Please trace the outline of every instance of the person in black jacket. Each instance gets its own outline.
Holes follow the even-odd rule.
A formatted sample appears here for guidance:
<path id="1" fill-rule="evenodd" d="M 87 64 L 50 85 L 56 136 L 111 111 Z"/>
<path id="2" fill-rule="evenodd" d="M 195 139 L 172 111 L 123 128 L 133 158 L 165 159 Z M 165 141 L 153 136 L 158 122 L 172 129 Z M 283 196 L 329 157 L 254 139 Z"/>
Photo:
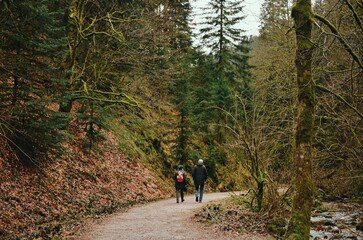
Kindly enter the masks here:
<path id="1" fill-rule="evenodd" d="M 173 177 L 173 179 L 175 182 L 176 196 L 176 200 L 178 204 L 179 202 L 179 198 L 181 198 L 181 202 L 184 202 L 184 191 L 186 188 L 186 184 L 187 186 L 188 182 L 186 178 L 186 174 L 184 170 L 182 165 L 177 166 L 177 170 Z"/>
<path id="2" fill-rule="evenodd" d="M 201 203 L 203 198 L 204 188 L 204 184 L 207 179 L 208 175 L 207 170 L 203 163 L 203 159 L 199 159 L 193 171 L 192 175 L 195 187 L 195 190 L 196 202 L 200 201 L 199 202 Z"/>

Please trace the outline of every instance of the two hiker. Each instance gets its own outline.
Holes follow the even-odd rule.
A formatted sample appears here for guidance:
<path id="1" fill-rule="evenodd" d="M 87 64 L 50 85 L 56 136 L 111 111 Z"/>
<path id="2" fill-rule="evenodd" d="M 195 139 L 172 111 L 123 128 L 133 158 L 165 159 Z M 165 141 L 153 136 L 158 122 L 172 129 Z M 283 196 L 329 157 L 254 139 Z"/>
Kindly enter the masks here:
<path id="1" fill-rule="evenodd" d="M 203 163 L 203 159 L 199 159 L 196 166 L 194 167 L 192 175 L 195 187 L 195 192 L 196 202 L 202 202 L 204 190 L 204 185 L 206 180 L 208 176 L 207 170 Z M 179 197 L 183 203 L 184 199 L 184 192 L 186 192 L 186 187 L 189 183 L 186 177 L 186 174 L 184 170 L 182 165 L 178 165 L 177 171 L 174 175 L 173 178 L 175 182 L 176 196 L 177 203 L 179 203 Z"/>

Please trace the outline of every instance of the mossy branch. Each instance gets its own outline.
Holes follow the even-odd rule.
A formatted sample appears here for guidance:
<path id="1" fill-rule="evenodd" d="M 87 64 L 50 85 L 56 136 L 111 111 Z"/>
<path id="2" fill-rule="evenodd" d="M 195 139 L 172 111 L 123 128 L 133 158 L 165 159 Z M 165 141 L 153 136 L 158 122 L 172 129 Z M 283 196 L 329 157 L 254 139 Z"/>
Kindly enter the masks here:
<path id="1" fill-rule="evenodd" d="M 121 96 L 125 98 L 130 102 L 134 103 L 135 105 L 139 107 L 140 104 L 133 98 L 124 93 L 108 92 L 98 90 L 94 90 L 94 92 L 108 95 Z"/>
<path id="2" fill-rule="evenodd" d="M 350 9 L 357 24 L 363 33 L 363 28 L 362 23 L 357 13 L 352 5 L 348 0 L 344 0 L 349 9 Z"/>
<path id="3" fill-rule="evenodd" d="M 114 103 L 123 104 L 134 107 L 140 107 L 140 105 L 139 103 L 135 101 L 123 100 L 116 100 L 104 98 L 93 97 L 89 96 L 80 96 L 76 98 L 79 99 L 88 99 L 90 100 L 103 102 Z"/>
<path id="4" fill-rule="evenodd" d="M 322 16 L 318 15 L 319 14 L 314 14 L 314 17 L 329 27 L 330 31 L 335 35 L 344 47 L 349 54 L 351 55 L 355 62 L 357 62 L 361 69 L 363 69 L 363 65 L 361 61 L 358 56 L 349 45 L 348 43 L 343 36 L 335 26 L 328 20 Z M 319 26 L 317 23 L 316 25 L 319 27 Z"/>
<path id="5" fill-rule="evenodd" d="M 320 85 L 317 85 L 315 86 L 318 90 L 329 93 L 333 95 L 343 102 L 344 104 L 355 112 L 363 119 L 363 113 L 361 113 L 358 109 L 353 106 L 345 99 L 340 95 L 325 87 Z"/>
<path id="6" fill-rule="evenodd" d="M 92 100 L 97 101 L 112 103 L 119 103 L 124 104 L 130 106 L 136 107 L 140 107 L 140 103 L 135 99 L 128 95 L 124 93 L 112 92 L 107 92 L 99 90 L 91 90 L 93 93 L 97 93 L 110 96 L 122 97 L 126 99 L 126 100 L 113 99 L 96 97 L 90 96 L 90 90 L 89 91 L 85 82 L 82 83 L 84 83 L 84 93 L 85 91 L 87 95 L 80 95 L 79 96 L 74 98 L 75 99 L 88 99 Z M 78 91 L 79 94 L 81 94 L 83 91 Z"/>

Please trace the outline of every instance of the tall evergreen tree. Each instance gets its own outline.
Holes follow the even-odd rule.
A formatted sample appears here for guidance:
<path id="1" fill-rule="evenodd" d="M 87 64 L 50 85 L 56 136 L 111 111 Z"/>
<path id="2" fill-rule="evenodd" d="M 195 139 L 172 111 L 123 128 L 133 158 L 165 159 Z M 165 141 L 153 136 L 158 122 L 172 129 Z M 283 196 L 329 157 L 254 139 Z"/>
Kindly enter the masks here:
<path id="1" fill-rule="evenodd" d="M 28 163 L 34 162 L 34 158 L 56 148 L 57 144 L 61 138 L 58 130 L 63 127 L 62 115 L 57 112 L 54 106 L 62 87 L 60 81 L 65 76 L 61 66 L 63 55 L 66 49 L 65 23 L 63 19 L 64 7 L 61 1 L 22 1 L 14 0 L 7 2 L 0 12 L 1 36 L 0 54 L 2 60 L 0 66 L 0 88 L 1 106 L 2 124 L 6 125 L 6 131 L 2 131 L 12 148 L 20 159 Z"/>
<path id="2" fill-rule="evenodd" d="M 202 15 L 207 20 L 201 24 L 204 24 L 200 31 L 201 35 L 201 40 L 203 44 L 211 53 L 216 58 L 216 67 L 220 78 L 227 78 L 233 82 L 235 75 L 233 71 L 233 66 L 237 66 L 239 68 L 247 68 L 247 65 L 241 65 L 241 58 L 245 57 L 248 47 L 248 39 L 244 34 L 245 31 L 237 26 L 235 26 L 244 20 L 245 16 L 243 13 L 244 3 L 243 1 L 226 0 L 211 0 Z"/>
<path id="3" fill-rule="evenodd" d="M 208 4 L 203 15 L 206 20 L 201 30 L 201 41 L 213 57 L 216 73 L 213 81 L 209 83 L 212 87 L 211 97 L 212 101 L 209 107 L 214 107 L 215 111 L 216 135 L 217 141 L 221 143 L 225 137 L 225 134 L 222 126 L 225 121 L 225 117 L 221 109 L 228 111 L 232 110 L 234 93 L 242 91 L 243 83 L 249 82 L 249 72 L 248 57 L 249 49 L 248 38 L 244 35 L 244 31 L 236 26 L 239 23 L 246 17 L 243 14 L 243 1 L 239 1 L 211 0 Z"/>
<path id="4" fill-rule="evenodd" d="M 192 62 L 191 58 L 192 50 L 191 29 L 189 23 L 189 19 L 191 12 L 191 8 L 189 0 L 170 0 L 168 3 L 171 22 L 169 32 L 171 32 L 170 47 L 172 53 L 170 60 L 173 65 L 174 72 L 172 81 L 171 82 L 171 95 L 173 96 L 173 100 L 179 113 L 179 119 L 178 130 L 175 148 L 175 153 L 176 161 L 179 163 L 185 164 L 189 157 L 188 147 L 190 139 L 190 119 L 191 91 L 190 83 L 192 79 L 190 67 Z"/>

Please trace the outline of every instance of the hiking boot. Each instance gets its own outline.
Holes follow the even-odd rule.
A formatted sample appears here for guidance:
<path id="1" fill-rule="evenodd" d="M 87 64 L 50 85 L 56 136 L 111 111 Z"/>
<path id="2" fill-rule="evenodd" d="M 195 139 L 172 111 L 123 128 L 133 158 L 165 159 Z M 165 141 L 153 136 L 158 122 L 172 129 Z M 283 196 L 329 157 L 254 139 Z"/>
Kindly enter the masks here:
<path id="1" fill-rule="evenodd" d="M 183 199 L 180 201 L 184 202 L 184 199 Z"/>
<path id="2" fill-rule="evenodd" d="M 198 202 L 198 197 L 196 197 L 196 202 Z"/>

